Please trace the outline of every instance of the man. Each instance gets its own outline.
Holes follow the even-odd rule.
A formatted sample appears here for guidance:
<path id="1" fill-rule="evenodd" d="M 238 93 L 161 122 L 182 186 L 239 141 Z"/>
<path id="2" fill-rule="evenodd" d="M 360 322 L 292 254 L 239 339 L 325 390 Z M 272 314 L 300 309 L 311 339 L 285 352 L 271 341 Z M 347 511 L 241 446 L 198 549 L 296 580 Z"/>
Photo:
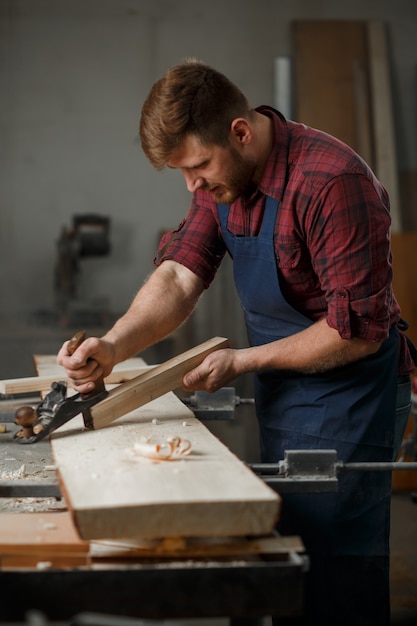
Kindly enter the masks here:
<path id="1" fill-rule="evenodd" d="M 140 132 L 143 150 L 157 170 L 166 166 L 181 170 L 193 199 L 187 216 L 177 229 L 162 239 L 156 261 L 157 267 L 124 315 L 104 337 L 87 339 L 71 358 L 64 345 L 57 356 L 78 391 L 89 392 L 100 375 L 108 375 L 115 364 L 135 354 L 169 334 L 190 315 L 203 291 L 208 288 L 226 251 L 233 259 L 235 282 L 246 318 L 249 348 L 218 350 L 184 377 L 184 389 L 214 391 L 245 372 L 254 372 L 262 460 L 277 463 L 287 449 L 336 449 L 341 461 L 391 461 L 409 410 L 411 360 L 404 337 L 397 329 L 401 312 L 392 292 L 389 201 L 386 191 L 360 157 L 335 138 L 286 119 L 270 107 L 251 108 L 241 91 L 222 74 L 194 60 L 172 68 L 153 87 L 142 109 Z M 307 586 L 305 624 L 361 626 L 389 624 L 388 549 L 390 493 L 390 473 L 348 472 L 340 476 L 339 494 L 285 495 L 280 532 L 302 535 L 312 563 Z M 396 424 L 398 376 L 405 407 Z"/>

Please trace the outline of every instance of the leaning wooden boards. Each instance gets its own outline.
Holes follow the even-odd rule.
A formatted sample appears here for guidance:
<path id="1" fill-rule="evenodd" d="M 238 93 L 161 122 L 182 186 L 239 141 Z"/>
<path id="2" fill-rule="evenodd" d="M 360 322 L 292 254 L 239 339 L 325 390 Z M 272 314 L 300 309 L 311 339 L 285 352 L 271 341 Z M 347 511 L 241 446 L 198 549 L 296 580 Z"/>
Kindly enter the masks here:
<path id="1" fill-rule="evenodd" d="M 279 515 L 280 497 L 256 476 L 215 437 L 173 393 L 169 393 L 126 415 L 110 426 L 94 431 L 84 430 L 82 418 L 78 416 L 54 433 L 51 439 L 52 450 L 63 490 L 82 539 L 111 539 L 177 537 L 217 537 L 271 534 Z M 136 453 L 134 443 L 149 442 L 163 442 L 172 437 L 180 437 L 191 442 L 192 450 L 189 456 L 171 461 L 155 462 Z"/>

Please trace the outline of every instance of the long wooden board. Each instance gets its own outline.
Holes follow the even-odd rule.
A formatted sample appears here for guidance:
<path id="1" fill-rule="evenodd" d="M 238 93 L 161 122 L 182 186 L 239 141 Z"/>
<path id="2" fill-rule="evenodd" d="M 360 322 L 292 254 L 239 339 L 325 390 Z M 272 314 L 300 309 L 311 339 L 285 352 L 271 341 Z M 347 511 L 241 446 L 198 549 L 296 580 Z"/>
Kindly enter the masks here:
<path id="1" fill-rule="evenodd" d="M 64 368 L 60 368 L 59 372 L 57 368 L 55 375 L 49 375 L 0 380 L 0 393 L 5 394 L 18 394 L 49 391 L 52 383 L 57 380 L 61 380 L 69 383 Z M 144 369 L 149 369 L 145 364 L 141 364 L 137 359 L 131 359 L 124 362 L 123 365 L 117 364 L 111 374 L 105 378 L 105 384 L 117 384 L 128 381 L 142 373 Z M 38 359 L 42 359 L 41 355 Z"/>
<path id="2" fill-rule="evenodd" d="M 406 320 L 409 325 L 408 335 L 415 345 L 417 345 L 417 293 L 416 289 L 417 279 L 417 232 L 409 232 L 405 233 L 392 233 L 391 241 L 393 256 L 393 282 L 394 292 L 401 308 L 402 317 Z M 393 491 L 413 491 L 417 489 L 417 472 L 409 471 L 393 471 Z M 414 427 L 414 416 L 410 415 L 406 432 L 406 437 L 412 434 Z"/>
<path id="3" fill-rule="evenodd" d="M 0 513 L 0 568 L 4 570 L 26 568 L 34 568 L 41 570 L 53 568 L 86 567 L 92 564 L 112 564 L 121 562 L 128 564 L 150 562 L 165 562 L 170 560 L 209 559 L 233 560 L 238 559 L 253 559 L 260 555 L 278 558 L 288 557 L 290 553 L 302 553 L 306 550 L 299 536 L 279 536 L 274 534 L 266 537 L 184 538 L 148 540 L 95 540 L 90 542 L 84 541 L 80 538 L 68 511 L 53 512 L 47 511 L 40 513 Z"/>
<path id="4" fill-rule="evenodd" d="M 359 152 L 363 158 L 370 159 L 369 148 L 363 144 L 363 127 L 370 127 L 370 110 L 361 104 L 358 112 L 358 100 L 363 94 L 362 81 L 368 82 L 367 36 L 366 22 L 345 20 L 294 20 L 293 25 L 293 32 L 295 55 L 295 116 L 296 120 L 335 136 Z M 364 153 L 360 151 L 365 147 Z"/>
<path id="5" fill-rule="evenodd" d="M 108 397 L 91 408 L 92 425 L 95 429 L 100 428 L 117 419 L 133 409 L 141 407 L 148 402 L 182 386 L 182 379 L 186 373 L 200 364 L 206 356 L 214 351 L 228 346 L 229 342 L 226 338 L 215 337 L 149 370 L 111 390 Z"/>
<path id="6" fill-rule="evenodd" d="M 368 25 L 368 42 L 370 54 L 370 72 L 372 96 L 372 107 L 374 130 L 375 156 L 375 173 L 385 186 L 390 196 L 390 205 L 392 220 L 392 231 L 396 233 L 402 231 L 402 219 L 400 205 L 396 143 L 395 136 L 391 78 L 387 36 L 385 24 L 379 21 L 371 21 Z"/>
<path id="7" fill-rule="evenodd" d="M 51 446 L 62 489 L 81 536 L 85 539 L 122 539 L 131 538 L 255 536 L 268 535 L 272 532 L 279 517 L 280 497 L 272 490 L 215 437 L 174 394 L 170 392 L 125 415 L 117 422 L 99 430 L 85 430 L 81 416 L 75 418 L 51 435 Z M 192 444 L 191 455 L 177 460 L 155 462 L 136 453 L 134 444 L 144 442 L 163 442 L 172 437 L 181 437 Z M 42 364 L 38 371 L 42 375 Z"/>
<path id="8" fill-rule="evenodd" d="M 305 547 L 300 537 L 296 536 L 284 536 L 273 535 L 266 537 L 259 537 L 255 538 L 245 537 L 206 538 L 182 538 L 155 540 L 125 541 L 103 540 L 90 542 L 90 552 L 91 560 L 131 560 L 164 559 L 219 558 L 245 558 L 257 555 L 287 555 L 291 552 L 300 553 L 305 552 Z"/>
<path id="9" fill-rule="evenodd" d="M 393 259 L 393 287 L 395 295 L 400 305 L 402 317 L 408 322 L 409 326 L 407 334 L 417 346 L 417 292 L 416 288 L 417 282 L 417 232 L 405 232 L 403 233 L 392 233 L 391 239 L 391 243 Z"/>

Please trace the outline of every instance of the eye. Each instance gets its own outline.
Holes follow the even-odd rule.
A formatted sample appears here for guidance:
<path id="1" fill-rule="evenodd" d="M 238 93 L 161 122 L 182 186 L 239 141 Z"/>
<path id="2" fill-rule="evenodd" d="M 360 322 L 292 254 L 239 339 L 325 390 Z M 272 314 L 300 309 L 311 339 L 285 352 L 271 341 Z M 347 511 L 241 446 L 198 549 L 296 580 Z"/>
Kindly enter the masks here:
<path id="1" fill-rule="evenodd" d="M 194 170 L 204 169 L 209 163 L 209 161 L 207 160 L 204 161 L 195 165 L 191 167 L 190 168 L 190 169 L 196 171 Z"/>

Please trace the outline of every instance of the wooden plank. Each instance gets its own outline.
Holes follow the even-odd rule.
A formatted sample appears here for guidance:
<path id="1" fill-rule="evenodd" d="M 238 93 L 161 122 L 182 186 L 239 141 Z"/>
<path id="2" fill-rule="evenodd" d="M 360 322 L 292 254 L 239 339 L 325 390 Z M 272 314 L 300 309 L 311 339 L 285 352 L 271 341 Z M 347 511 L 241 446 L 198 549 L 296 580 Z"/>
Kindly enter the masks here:
<path id="1" fill-rule="evenodd" d="M 400 207 L 395 135 L 389 58 L 385 25 L 382 21 L 370 21 L 368 25 L 368 34 L 370 65 L 370 75 L 371 81 L 375 155 L 375 173 L 389 193 L 391 210 L 393 232 L 402 232 L 402 219 Z"/>
<path id="2" fill-rule="evenodd" d="M 416 288 L 417 282 L 417 232 L 408 232 L 406 233 L 392 233 L 391 242 L 393 257 L 393 284 L 394 292 L 401 308 L 401 316 L 410 324 L 407 334 L 417 346 L 417 292 Z M 417 471 L 393 471 L 392 484 L 393 491 L 412 491 L 417 489 Z M 414 428 L 414 417 L 410 416 L 406 431 L 406 437 L 412 433 Z M 407 458 L 408 461 L 413 459 Z"/>
<path id="3" fill-rule="evenodd" d="M 400 305 L 402 317 L 408 322 L 409 326 L 407 334 L 417 346 L 417 291 L 416 287 L 417 283 L 417 232 L 405 232 L 403 233 L 392 233 L 391 239 L 391 243 L 393 259 L 393 287 L 395 295 Z"/>
<path id="4" fill-rule="evenodd" d="M 83 565 L 87 565 L 89 556 L 89 543 L 81 540 L 73 524 L 70 514 L 66 512 L 46 512 L 44 513 L 6 513 L 0 514 L 0 562 L 1 568 L 28 567 L 73 567 Z"/>
<path id="5" fill-rule="evenodd" d="M 127 414 L 116 423 L 96 431 L 85 430 L 81 416 L 75 418 L 51 435 L 51 446 L 61 486 L 81 536 L 85 539 L 110 539 L 176 537 L 214 537 L 268 535 L 273 531 L 280 512 L 280 497 L 272 490 L 217 439 L 175 395 L 171 392 Z M 154 462 L 137 454 L 134 443 L 161 442 L 175 436 L 191 441 L 191 455 L 174 461 Z"/>
<path id="6" fill-rule="evenodd" d="M 417 280 L 417 231 L 407 233 L 392 233 L 391 240 L 394 273 L 393 282 L 394 292 L 401 308 L 401 314 L 410 326 L 407 334 L 417 346 L 417 292 L 416 288 Z M 417 472 L 400 471 L 392 473 L 392 491 L 414 491 L 417 487 Z M 410 414 L 405 436 L 412 435 L 414 428 L 414 417 Z M 413 460 L 407 457 L 407 461 Z"/>
<path id="7" fill-rule="evenodd" d="M 49 391 L 52 383 L 57 380 L 61 380 L 69 383 L 64 368 L 60 368 L 61 371 L 54 375 L 49 375 L 0 380 L 0 393 L 5 394 L 16 394 Z M 105 378 L 105 384 L 117 384 L 128 381 L 142 373 L 144 369 L 149 369 L 149 366 L 140 363 L 138 359 L 131 359 L 117 365 L 109 376 Z M 42 359 L 41 354 L 38 359 Z"/>
<path id="8" fill-rule="evenodd" d="M 306 550 L 299 536 L 282 537 L 274 534 L 266 537 L 177 538 L 166 538 L 154 540 L 137 539 L 133 540 L 103 540 L 83 541 L 79 536 L 69 511 L 57 512 L 28 513 L 0 513 L 0 569 L 29 568 L 43 569 L 87 566 L 91 564 L 128 562 L 133 563 L 142 563 L 150 561 L 164 561 L 184 559 L 252 559 L 257 556 L 272 556 L 275 560 L 288 558 L 290 553 L 302 553 Z"/>
<path id="9" fill-rule="evenodd" d="M 288 556 L 290 552 L 302 553 L 306 550 L 299 536 L 276 536 L 272 535 L 267 537 L 252 538 L 244 537 L 208 538 L 173 538 L 154 540 L 120 541 L 108 540 L 94 541 L 90 542 L 90 554 L 92 561 L 107 560 L 152 560 L 208 558 L 215 558 L 238 557 L 245 558 L 255 555 L 272 556 L 276 557 L 282 555 Z"/>
<path id="10" fill-rule="evenodd" d="M 348 144 L 365 159 L 369 158 L 368 144 L 358 140 L 358 129 L 362 132 L 365 124 L 370 125 L 370 119 L 366 120 L 366 110 L 361 102 L 361 108 L 358 112 L 358 97 L 367 93 L 361 84 L 362 93 L 358 94 L 358 75 L 361 80 L 368 81 L 368 69 L 366 21 L 301 20 L 293 22 L 293 33 L 295 52 L 295 118 L 301 122 L 329 133 Z M 364 146 L 366 153 L 360 153 Z M 358 113 L 362 117 L 358 121 Z"/>
<path id="11" fill-rule="evenodd" d="M 105 399 L 90 409 L 94 429 L 101 428 L 132 410 L 138 408 L 168 392 L 181 387 L 183 376 L 189 371 L 200 364 L 208 354 L 218 349 L 227 347 L 229 343 L 227 339 L 220 337 L 215 337 L 149 370 L 111 390 Z"/>
<path id="12" fill-rule="evenodd" d="M 399 170 L 400 205 L 404 210 L 403 216 L 404 220 L 404 231 L 408 232 L 411 231 L 417 231 L 417 212 L 414 207 L 417 207 L 417 169 Z"/>

